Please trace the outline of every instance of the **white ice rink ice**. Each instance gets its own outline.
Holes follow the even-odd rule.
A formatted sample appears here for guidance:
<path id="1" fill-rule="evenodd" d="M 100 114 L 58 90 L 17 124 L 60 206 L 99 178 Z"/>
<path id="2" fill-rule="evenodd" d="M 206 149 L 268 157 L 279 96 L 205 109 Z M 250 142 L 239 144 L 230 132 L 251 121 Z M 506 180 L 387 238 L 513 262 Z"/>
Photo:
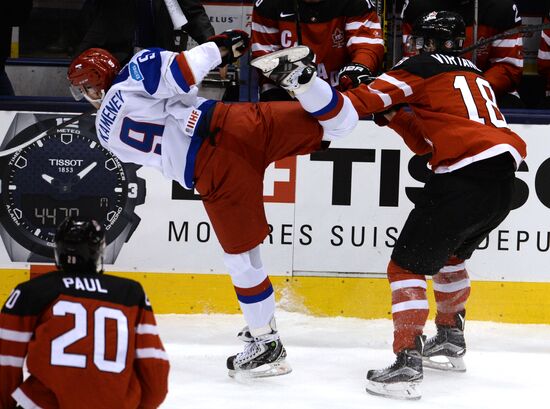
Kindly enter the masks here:
<path id="1" fill-rule="evenodd" d="M 242 344 L 235 336 L 244 325 L 241 315 L 161 315 L 157 317 L 161 336 L 171 360 L 169 393 L 161 409 L 396 409 L 407 408 L 438 409 L 521 409 L 550 408 L 550 325 L 522 325 L 467 321 L 466 328 L 467 353 L 465 357 L 467 373 L 445 373 L 428 369 L 424 369 L 424 380 L 421 385 L 422 397 L 419 401 L 401 401 L 369 395 L 365 390 L 367 370 L 385 367 L 393 363 L 394 356 L 391 351 L 392 325 L 391 320 L 368 320 L 345 318 L 318 318 L 300 314 L 279 311 L 277 315 L 278 325 L 293 370 L 291 374 L 273 378 L 238 380 L 229 378 L 225 367 L 226 357 L 242 350 Z M 425 330 L 428 337 L 436 331 L 432 321 Z"/>

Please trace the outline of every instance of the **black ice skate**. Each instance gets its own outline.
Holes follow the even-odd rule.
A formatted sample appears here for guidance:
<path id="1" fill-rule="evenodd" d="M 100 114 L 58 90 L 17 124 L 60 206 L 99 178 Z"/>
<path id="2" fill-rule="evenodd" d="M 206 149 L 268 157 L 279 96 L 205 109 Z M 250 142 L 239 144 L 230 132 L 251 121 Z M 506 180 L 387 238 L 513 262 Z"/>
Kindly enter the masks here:
<path id="1" fill-rule="evenodd" d="M 437 325 L 437 334 L 433 337 L 427 340 L 424 350 L 423 357 L 423 363 L 425 367 L 447 371 L 464 372 L 466 368 L 463 358 L 466 352 L 466 345 L 464 335 L 465 312 L 461 312 L 456 315 L 456 327 Z"/>
<path id="2" fill-rule="evenodd" d="M 283 88 L 293 96 L 305 92 L 317 74 L 316 68 L 313 62 L 313 54 L 307 46 L 298 46 L 281 50 L 257 58 L 251 61 L 251 65 L 259 69 L 264 75 L 272 80 Z"/>
<path id="3" fill-rule="evenodd" d="M 252 378 L 266 377 L 283 375 L 291 372 L 293 370 L 286 361 L 286 352 L 276 330 L 273 330 L 269 333 L 253 337 L 246 326 L 237 336 L 245 342 L 245 346 L 244 351 L 236 355 L 230 356 L 227 360 L 227 365 L 229 376 L 234 377 L 237 375 Z"/>
<path id="4" fill-rule="evenodd" d="M 421 398 L 419 386 L 423 378 L 422 355 L 422 351 L 425 340 L 425 336 L 419 336 L 416 340 L 416 349 L 412 349 L 404 350 L 398 353 L 394 364 L 384 369 L 378 370 L 368 370 L 367 377 L 368 382 L 366 388 L 367 392 L 374 395 L 399 399 L 412 400 L 416 400 Z"/>

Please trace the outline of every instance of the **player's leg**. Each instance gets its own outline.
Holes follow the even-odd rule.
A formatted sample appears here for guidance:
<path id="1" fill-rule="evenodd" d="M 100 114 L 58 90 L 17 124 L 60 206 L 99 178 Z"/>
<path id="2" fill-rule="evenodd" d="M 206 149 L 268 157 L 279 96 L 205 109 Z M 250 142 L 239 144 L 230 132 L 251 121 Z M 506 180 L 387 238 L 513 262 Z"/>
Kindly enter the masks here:
<path id="1" fill-rule="evenodd" d="M 258 135 L 253 134 L 251 125 L 258 117 L 257 107 L 253 104 L 237 104 L 233 105 L 222 105 L 215 111 L 212 124 L 220 129 L 214 141 L 204 143 L 198 155 L 195 168 L 196 186 L 219 241 L 224 251 L 224 262 L 230 274 L 247 326 L 238 336 L 245 344 L 243 352 L 229 357 L 227 364 L 230 375 L 240 374 L 251 377 L 280 375 L 290 372 L 290 367 L 285 361 L 286 353 L 279 338 L 274 318 L 275 303 L 272 285 L 261 261 L 259 246 L 269 232 L 263 205 L 263 176 L 265 169 L 258 144 L 265 136 L 261 123 L 257 129 Z M 235 118 L 233 126 L 228 125 Z"/>
<path id="2" fill-rule="evenodd" d="M 425 275 L 433 275 L 438 272 L 460 244 L 462 240 L 460 232 L 465 229 L 460 213 L 462 191 L 458 188 L 461 182 L 453 183 L 453 177 L 445 175 L 435 175 L 428 181 L 409 216 L 402 230 L 392 253 L 392 260 L 388 267 L 388 277 L 392 291 L 392 316 L 394 324 L 394 340 L 393 344 L 396 361 L 391 367 L 381 370 L 370 370 L 367 375 L 367 391 L 374 394 L 401 399 L 419 399 L 421 395 L 419 385 L 423 378 L 422 356 L 425 342 L 423 331 L 428 315 Z"/>
<path id="3" fill-rule="evenodd" d="M 446 264 L 433 278 L 433 286 L 437 309 L 435 321 L 437 329 L 437 334 L 426 341 L 424 352 L 424 366 L 436 369 L 465 372 L 466 368 L 463 358 L 466 351 L 466 345 L 464 335 L 465 313 L 465 305 L 470 295 L 470 280 L 465 265 L 465 261 L 456 257 L 451 257 Z"/>
<path id="4" fill-rule="evenodd" d="M 387 272 L 392 294 L 392 317 L 394 325 L 394 336 L 393 349 L 396 356 L 396 360 L 393 365 L 381 370 L 369 370 L 367 376 L 368 382 L 366 390 L 372 394 L 402 399 L 417 399 L 421 397 L 418 387 L 423 378 L 422 361 L 422 353 L 424 338 L 422 334 L 429 312 L 429 308 L 426 293 L 427 284 L 424 276 L 412 272 L 401 267 L 393 261 L 389 262 Z"/>
<path id="5" fill-rule="evenodd" d="M 260 256 L 259 246 L 245 253 L 224 255 L 224 262 L 230 273 L 237 297 L 247 325 L 237 336 L 246 343 L 244 351 L 228 358 L 227 365 L 230 377 L 240 373 L 252 377 L 261 377 L 281 375 L 291 372 L 291 367 L 286 361 L 286 352 L 279 337 L 274 316 L 275 312 L 275 301 L 273 289 L 269 278 L 264 270 Z"/>
<path id="6" fill-rule="evenodd" d="M 465 306 L 470 293 L 470 282 L 465 263 L 493 229 L 497 227 L 507 216 L 510 210 L 514 181 L 513 174 L 506 176 L 506 172 L 495 173 L 497 179 L 481 182 L 478 201 L 484 200 L 483 206 L 488 212 L 481 222 L 469 229 L 469 233 L 455 252 L 457 256 L 451 257 L 446 264 L 434 277 L 434 293 L 437 306 L 437 313 L 435 321 L 437 329 L 437 334 L 427 340 L 424 352 L 424 366 L 447 371 L 466 371 L 464 356 L 466 352 L 466 344 L 464 335 L 465 323 Z M 500 163 L 502 158 L 493 158 L 492 163 Z"/>
<path id="7" fill-rule="evenodd" d="M 330 141 L 348 135 L 358 122 L 358 115 L 349 99 L 329 86 L 326 82 L 316 77 L 316 68 L 312 62 L 313 54 L 308 47 L 300 46 L 282 50 L 258 58 L 252 61 L 251 65 L 259 68 L 262 73 L 286 90 L 299 101 L 303 108 L 323 125 L 323 140 Z M 289 122 L 283 119 L 283 127 L 289 132 Z M 284 136 L 286 132 L 282 133 L 275 131 L 276 135 Z"/>

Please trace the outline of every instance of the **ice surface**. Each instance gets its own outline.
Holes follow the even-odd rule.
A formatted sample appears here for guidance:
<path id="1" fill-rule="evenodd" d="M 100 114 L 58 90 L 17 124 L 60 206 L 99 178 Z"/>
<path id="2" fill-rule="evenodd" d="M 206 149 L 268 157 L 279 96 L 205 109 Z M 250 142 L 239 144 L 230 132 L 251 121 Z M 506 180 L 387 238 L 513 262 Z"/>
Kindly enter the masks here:
<path id="1" fill-rule="evenodd" d="M 432 409 L 525 409 L 550 407 L 548 399 L 550 386 L 550 325 L 518 325 L 483 322 L 466 322 L 466 337 L 468 351 L 465 358 L 467 373 L 447 373 L 426 369 L 421 389 L 423 396 L 419 401 L 398 401 L 369 395 L 365 391 L 367 369 L 386 367 L 393 363 L 394 357 L 391 351 L 392 325 L 390 320 L 368 320 L 345 318 L 321 318 L 279 311 L 277 315 L 278 326 L 293 369 L 291 374 L 279 377 L 248 380 L 230 379 L 224 364 L 228 356 L 241 351 L 243 345 L 235 336 L 245 324 L 241 315 L 157 315 L 161 336 L 171 360 L 170 392 L 161 409 L 379 409 L 413 408 Z M 428 337 L 436 331 L 431 321 L 425 330 Z"/>

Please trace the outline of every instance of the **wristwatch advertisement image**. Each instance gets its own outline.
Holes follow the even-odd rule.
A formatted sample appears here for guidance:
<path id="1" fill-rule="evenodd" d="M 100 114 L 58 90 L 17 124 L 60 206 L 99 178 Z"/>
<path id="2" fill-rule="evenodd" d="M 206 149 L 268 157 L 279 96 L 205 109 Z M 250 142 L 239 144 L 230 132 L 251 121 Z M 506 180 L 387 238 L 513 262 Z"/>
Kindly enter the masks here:
<path id="1" fill-rule="evenodd" d="M 93 115 L 51 114 L 16 113 L 0 145 L 0 218 L 0 235 L 11 261 L 22 262 L 51 262 L 54 257 L 54 237 L 56 228 L 66 216 L 94 218 L 104 226 L 106 234 L 106 248 L 104 258 L 106 265 L 114 263 L 124 243 L 128 241 L 141 220 L 134 211 L 136 207 L 144 203 L 146 191 L 144 179 L 138 177 L 136 173 L 139 166 L 122 162 L 100 144 L 96 135 Z M 8 155 L 1 153 L 19 146 L 23 147 Z M 29 144 L 29 142 L 45 132 L 44 136 Z"/>

